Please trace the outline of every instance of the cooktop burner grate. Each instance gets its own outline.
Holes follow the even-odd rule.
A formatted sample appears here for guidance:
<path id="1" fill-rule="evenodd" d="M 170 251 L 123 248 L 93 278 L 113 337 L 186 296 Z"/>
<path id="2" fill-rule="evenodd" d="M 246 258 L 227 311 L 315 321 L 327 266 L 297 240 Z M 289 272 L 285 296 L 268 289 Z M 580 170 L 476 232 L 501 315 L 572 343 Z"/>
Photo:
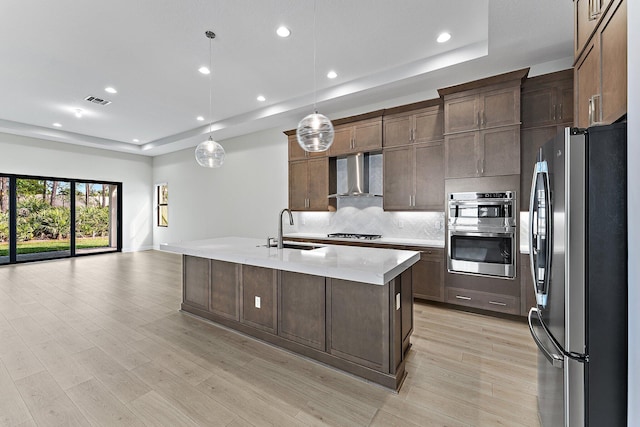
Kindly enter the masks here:
<path id="1" fill-rule="evenodd" d="M 363 240 L 371 240 L 378 239 L 382 237 L 381 235 L 371 234 L 346 233 L 332 233 L 327 235 L 327 237 L 340 238 L 358 239 Z"/>

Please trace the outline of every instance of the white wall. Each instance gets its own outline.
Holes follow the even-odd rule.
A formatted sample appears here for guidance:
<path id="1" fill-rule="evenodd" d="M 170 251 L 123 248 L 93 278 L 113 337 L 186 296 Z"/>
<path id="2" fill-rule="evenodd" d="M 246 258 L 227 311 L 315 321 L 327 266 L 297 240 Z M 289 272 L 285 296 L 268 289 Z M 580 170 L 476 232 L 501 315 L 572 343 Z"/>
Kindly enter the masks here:
<path id="1" fill-rule="evenodd" d="M 149 189 L 152 178 L 152 161 L 149 157 L 121 153 L 19 136 L 0 133 L 0 173 L 33 175 L 77 179 L 114 181 L 123 183 L 123 251 L 147 250 L 153 246 L 151 222 L 152 202 L 151 193 Z"/>
<path id="2" fill-rule="evenodd" d="M 167 183 L 169 196 L 169 226 L 165 228 L 153 227 L 154 247 L 161 243 L 224 236 L 268 237 L 277 235 L 278 212 L 288 205 L 288 148 L 287 137 L 277 128 L 229 139 L 221 142 L 226 152 L 225 162 L 221 168 L 215 169 L 203 168 L 196 163 L 193 148 L 155 157 L 153 161 L 153 184 Z"/>
<path id="3" fill-rule="evenodd" d="M 628 339 L 629 351 L 629 369 L 628 382 L 629 386 L 628 403 L 628 426 L 640 426 L 640 262 L 640 225 L 638 221 L 640 209 L 640 170 L 638 166 L 640 162 L 640 84 L 637 78 L 640 74 L 640 56 L 637 49 L 637 43 L 640 38 L 640 28 L 637 24 L 640 20 L 640 3 L 633 1 L 627 1 L 628 13 L 627 18 L 628 26 L 628 158 L 628 180 L 629 268 L 629 301 L 628 305 L 629 321 Z"/>

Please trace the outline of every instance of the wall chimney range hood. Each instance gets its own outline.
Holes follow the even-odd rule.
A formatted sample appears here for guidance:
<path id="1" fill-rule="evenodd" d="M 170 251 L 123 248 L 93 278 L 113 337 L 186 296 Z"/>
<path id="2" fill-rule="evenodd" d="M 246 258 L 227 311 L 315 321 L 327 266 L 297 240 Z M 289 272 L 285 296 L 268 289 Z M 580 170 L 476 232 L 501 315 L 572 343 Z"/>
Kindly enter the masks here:
<path id="1" fill-rule="evenodd" d="M 329 195 L 328 198 L 353 197 L 382 197 L 382 195 L 369 193 L 369 153 L 357 153 L 357 154 L 346 156 L 346 185 L 347 191 Z M 337 176 L 339 180 L 344 177 Z M 340 175 L 340 170 L 337 174 Z"/>

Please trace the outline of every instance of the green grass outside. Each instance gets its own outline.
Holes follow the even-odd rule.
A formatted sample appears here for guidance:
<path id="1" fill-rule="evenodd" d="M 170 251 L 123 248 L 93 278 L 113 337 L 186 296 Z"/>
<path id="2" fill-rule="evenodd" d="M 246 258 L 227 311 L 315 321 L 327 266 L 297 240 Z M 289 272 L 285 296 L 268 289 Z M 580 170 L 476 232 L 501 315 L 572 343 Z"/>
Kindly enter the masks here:
<path id="1" fill-rule="evenodd" d="M 67 240 L 31 240 L 33 241 L 18 242 L 17 247 L 17 254 L 23 254 L 56 251 L 64 251 L 70 249 L 70 242 Z M 105 247 L 109 247 L 109 242 L 108 237 L 97 237 L 95 238 L 80 238 L 76 240 L 76 249 L 85 249 Z M 0 243 L 0 256 L 8 256 L 8 243 Z"/>

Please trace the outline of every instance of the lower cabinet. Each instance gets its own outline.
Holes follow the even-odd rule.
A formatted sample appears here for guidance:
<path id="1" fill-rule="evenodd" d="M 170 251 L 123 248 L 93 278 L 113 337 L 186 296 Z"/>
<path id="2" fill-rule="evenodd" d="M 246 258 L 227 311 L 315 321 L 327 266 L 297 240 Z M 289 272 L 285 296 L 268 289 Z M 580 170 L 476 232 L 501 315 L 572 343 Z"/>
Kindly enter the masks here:
<path id="1" fill-rule="evenodd" d="M 237 264 L 223 261 L 210 260 L 210 269 L 211 275 L 209 308 L 212 312 L 224 317 L 235 320 L 239 320 L 240 305 L 238 284 L 239 282 L 239 267 Z"/>
<path id="2" fill-rule="evenodd" d="M 419 261 L 412 267 L 413 296 L 416 298 L 444 302 L 444 249 L 434 249 L 424 249 L 420 250 L 421 256 Z"/>
<path id="3" fill-rule="evenodd" d="M 208 310 L 209 294 L 209 290 L 210 260 L 204 258 L 188 256 L 183 256 L 183 298 L 185 303 L 200 309 Z"/>
<path id="4" fill-rule="evenodd" d="M 326 347 L 325 328 L 326 317 L 325 313 L 326 289 L 324 277 L 291 272 L 281 271 L 280 276 L 278 310 L 278 335 L 294 341 L 324 351 Z"/>
<path id="5" fill-rule="evenodd" d="M 277 320 L 277 271 L 268 268 L 246 265 L 242 265 L 241 272 L 242 294 L 241 317 L 241 322 L 272 333 L 276 333 L 277 327 L 276 318 Z"/>
<path id="6" fill-rule="evenodd" d="M 459 288 L 447 288 L 446 297 L 446 302 L 454 304 L 473 307 L 488 310 L 518 315 L 521 314 L 521 310 L 519 298 L 512 296 Z"/>

